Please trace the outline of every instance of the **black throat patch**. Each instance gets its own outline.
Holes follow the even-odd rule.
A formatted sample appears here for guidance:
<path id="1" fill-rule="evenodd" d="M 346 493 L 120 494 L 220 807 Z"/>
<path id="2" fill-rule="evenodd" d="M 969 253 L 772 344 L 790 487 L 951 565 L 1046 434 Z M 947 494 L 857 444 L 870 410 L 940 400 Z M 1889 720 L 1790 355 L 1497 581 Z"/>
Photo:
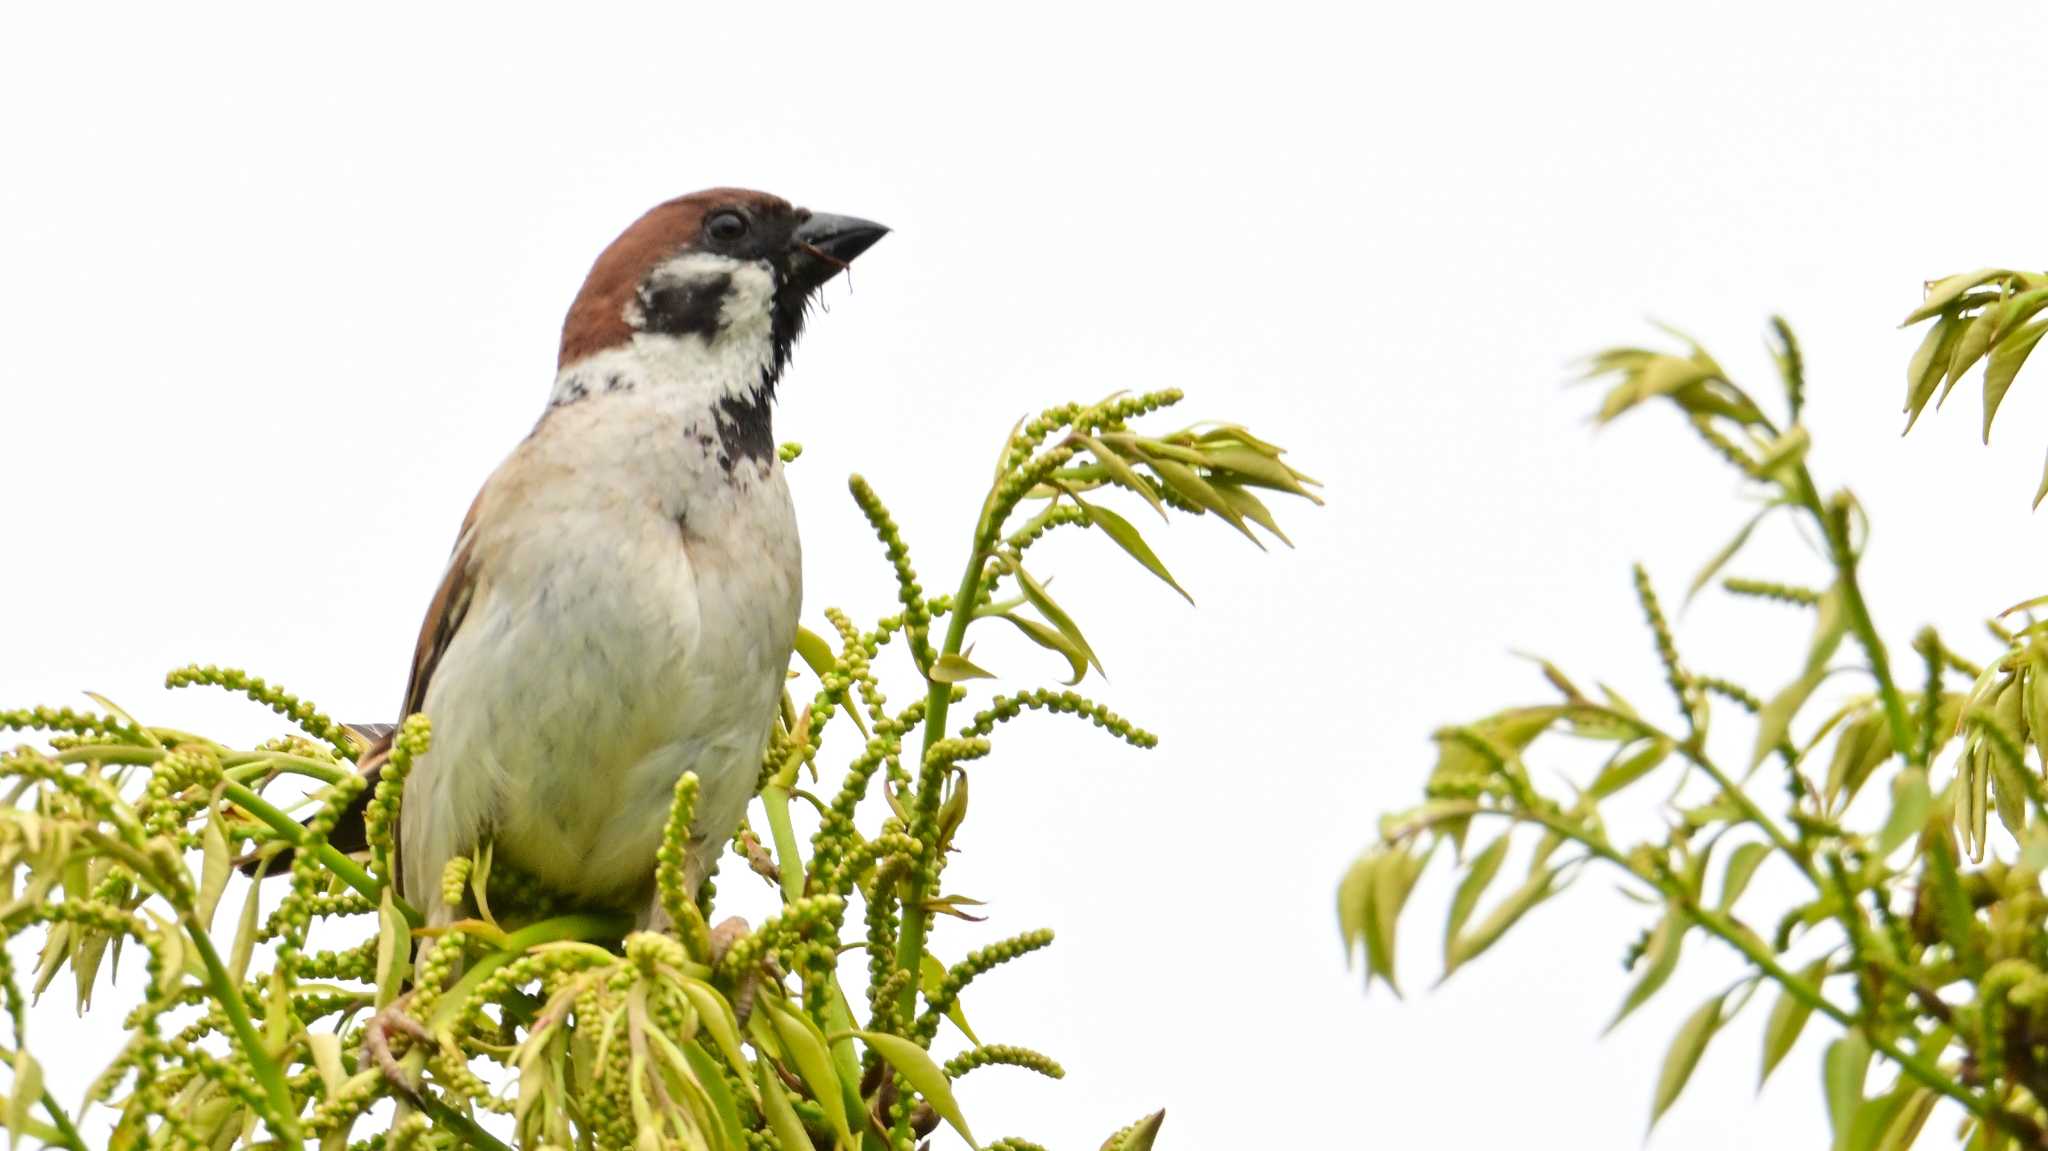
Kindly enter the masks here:
<path id="1" fill-rule="evenodd" d="M 719 463 L 729 474 L 743 459 L 766 465 L 772 463 L 776 450 L 772 428 L 771 395 L 773 381 L 769 381 L 761 394 L 745 399 L 725 398 L 720 401 L 717 421 L 719 441 Z"/>

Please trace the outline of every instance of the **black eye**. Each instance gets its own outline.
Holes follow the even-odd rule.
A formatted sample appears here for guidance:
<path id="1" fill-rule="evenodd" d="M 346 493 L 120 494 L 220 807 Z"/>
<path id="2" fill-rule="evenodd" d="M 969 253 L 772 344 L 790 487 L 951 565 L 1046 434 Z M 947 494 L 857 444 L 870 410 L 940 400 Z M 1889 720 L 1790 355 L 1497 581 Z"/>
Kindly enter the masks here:
<path id="1" fill-rule="evenodd" d="M 749 230 L 749 223 L 745 216 L 736 211 L 726 210 L 713 214 L 706 222 L 705 229 L 707 236 L 712 240 L 723 243 L 733 242 L 745 236 Z"/>

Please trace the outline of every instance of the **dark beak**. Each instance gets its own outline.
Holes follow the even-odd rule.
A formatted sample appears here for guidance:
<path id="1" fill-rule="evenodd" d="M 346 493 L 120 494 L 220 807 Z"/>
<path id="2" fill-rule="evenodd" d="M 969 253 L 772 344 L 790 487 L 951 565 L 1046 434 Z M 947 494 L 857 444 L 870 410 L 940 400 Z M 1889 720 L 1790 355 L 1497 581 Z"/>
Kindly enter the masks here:
<path id="1" fill-rule="evenodd" d="M 887 227 L 870 221 L 848 216 L 815 213 L 803 222 L 791 236 L 790 274 L 806 292 L 824 284 L 888 233 Z"/>

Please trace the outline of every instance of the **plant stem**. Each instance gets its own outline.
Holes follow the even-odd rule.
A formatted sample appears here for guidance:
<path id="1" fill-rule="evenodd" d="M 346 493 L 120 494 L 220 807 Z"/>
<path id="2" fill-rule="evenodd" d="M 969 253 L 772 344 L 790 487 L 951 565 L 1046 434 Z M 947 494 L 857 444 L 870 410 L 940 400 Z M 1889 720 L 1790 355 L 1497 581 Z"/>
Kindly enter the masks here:
<path id="1" fill-rule="evenodd" d="M 919 860 L 908 875 L 902 906 L 902 922 L 896 953 L 896 969 L 912 973 L 898 997 L 898 1016 L 908 1028 L 914 1021 L 926 926 L 925 901 L 929 894 L 925 889 L 923 860 Z M 992 490 L 977 527 L 975 546 L 952 602 L 953 606 L 940 655 L 959 653 L 979 595 L 990 538 L 996 531 L 989 525 L 995 494 Z M 935 744 L 944 736 L 953 685 L 934 680 L 929 683 L 924 721 L 919 784 L 920 792 L 936 783 L 929 768 L 929 756 Z M 931 829 L 909 829 L 930 852 Z"/>
<path id="2" fill-rule="evenodd" d="M 1801 506 L 1813 517 L 1828 545 L 1831 563 L 1836 568 L 1851 629 L 1866 653 L 1883 704 L 1895 752 L 1911 760 L 1914 745 L 1904 704 L 1891 672 L 1887 651 L 1875 627 L 1857 577 L 1858 560 L 1850 540 L 1847 509 L 1836 512 L 1823 505 L 1809 470 L 1801 463 L 1796 474 L 1795 493 Z"/>
<path id="3" fill-rule="evenodd" d="M 1956 1101 L 1984 1121 L 2038 1143 L 2042 1132 L 2030 1120 L 1968 1090 L 1929 1059 L 1905 1050 L 1890 1039 L 1858 1021 L 1853 1014 L 1827 1000 L 1820 990 L 1781 966 L 1757 937 L 1726 914 L 1701 907 L 1688 893 L 1648 878 L 1604 841 L 1596 841 L 1568 822 L 1541 811 L 1516 812 L 1481 809 L 1481 814 L 1495 814 L 1540 825 L 1657 889 L 1658 893 L 1684 910 L 1693 921 L 1737 950 L 1760 971 L 1804 1005 L 1831 1018 L 1846 1029 L 1861 1031 L 1875 1050 L 1892 1060 L 1907 1074 L 1933 1090 Z"/>
<path id="4" fill-rule="evenodd" d="M 61 1144 L 76 1151 L 88 1151 L 88 1147 L 65 1111 L 46 1087 L 41 1094 L 41 1103 L 55 1125 L 58 1139 L 45 1141 Z"/>
<path id="5" fill-rule="evenodd" d="M 213 995 L 227 1017 L 258 1084 L 263 1088 L 273 1113 L 265 1117 L 282 1141 L 293 1144 L 299 1141 L 297 1114 L 282 1069 L 256 1033 L 246 1003 L 212 943 L 209 935 L 189 909 L 180 909 L 182 922 L 207 971 Z"/>
<path id="6" fill-rule="evenodd" d="M 247 787 L 230 781 L 224 787 L 224 796 L 278 832 L 282 838 L 303 850 L 308 848 L 304 828 L 287 814 Z M 380 899 L 384 886 L 358 864 L 327 842 L 323 841 L 312 848 L 322 864 L 350 887 L 374 903 Z M 425 916 L 394 893 L 394 905 L 411 927 L 419 927 L 425 924 Z"/>

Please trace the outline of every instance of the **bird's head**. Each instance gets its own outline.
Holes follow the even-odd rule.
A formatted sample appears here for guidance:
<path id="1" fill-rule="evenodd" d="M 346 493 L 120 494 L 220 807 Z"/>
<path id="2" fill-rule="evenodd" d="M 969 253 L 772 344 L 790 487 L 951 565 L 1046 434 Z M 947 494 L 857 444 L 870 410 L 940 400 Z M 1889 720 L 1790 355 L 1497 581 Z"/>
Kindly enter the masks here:
<path id="1" fill-rule="evenodd" d="M 727 363 L 749 371 L 758 361 L 762 389 L 771 391 L 803 326 L 808 305 L 818 289 L 889 231 L 868 220 L 808 211 L 767 193 L 723 187 L 694 193 L 658 205 L 629 226 L 596 260 L 565 321 L 557 368 L 565 370 L 595 355 L 634 346 Z"/>

